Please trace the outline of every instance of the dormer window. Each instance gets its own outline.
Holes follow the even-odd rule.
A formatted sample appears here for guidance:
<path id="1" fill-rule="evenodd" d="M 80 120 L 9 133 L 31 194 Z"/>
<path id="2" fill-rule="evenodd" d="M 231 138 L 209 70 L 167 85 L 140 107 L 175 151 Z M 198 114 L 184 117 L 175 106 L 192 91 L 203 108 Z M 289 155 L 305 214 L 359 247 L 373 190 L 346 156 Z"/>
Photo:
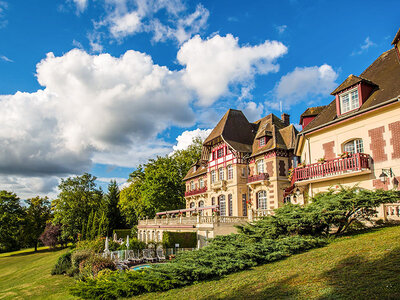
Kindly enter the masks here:
<path id="1" fill-rule="evenodd" d="M 341 114 L 348 112 L 355 109 L 359 108 L 360 104 L 359 102 L 358 89 L 356 88 L 339 95 L 340 99 Z"/>
<path id="2" fill-rule="evenodd" d="M 259 147 L 265 146 L 266 144 L 266 137 L 263 137 L 259 139 Z"/>

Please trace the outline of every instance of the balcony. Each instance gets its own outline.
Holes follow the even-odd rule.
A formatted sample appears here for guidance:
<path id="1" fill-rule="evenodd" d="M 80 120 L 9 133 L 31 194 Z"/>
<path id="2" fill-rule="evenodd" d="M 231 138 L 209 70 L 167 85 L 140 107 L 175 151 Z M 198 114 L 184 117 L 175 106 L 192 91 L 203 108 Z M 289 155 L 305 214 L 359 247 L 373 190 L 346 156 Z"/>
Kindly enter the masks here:
<path id="1" fill-rule="evenodd" d="M 250 184 L 255 183 L 261 181 L 269 180 L 269 174 L 267 173 L 259 173 L 261 174 L 250 176 L 248 178 L 247 183 Z"/>
<path id="2" fill-rule="evenodd" d="M 216 191 L 220 189 L 222 190 L 226 190 L 227 186 L 227 181 L 225 180 L 221 180 L 211 183 L 211 186 L 214 191 Z"/>
<path id="3" fill-rule="evenodd" d="M 300 185 L 315 182 L 329 180 L 337 178 L 346 177 L 371 173 L 369 155 L 362 153 L 357 153 L 345 158 L 337 158 L 323 162 L 325 163 L 316 163 L 308 165 L 304 167 L 298 167 L 293 170 L 292 181 L 292 185 L 295 184 Z"/>
<path id="4" fill-rule="evenodd" d="M 207 191 L 207 187 L 205 185 L 205 187 L 189 191 L 185 192 L 185 197 L 192 196 L 204 193 Z"/>

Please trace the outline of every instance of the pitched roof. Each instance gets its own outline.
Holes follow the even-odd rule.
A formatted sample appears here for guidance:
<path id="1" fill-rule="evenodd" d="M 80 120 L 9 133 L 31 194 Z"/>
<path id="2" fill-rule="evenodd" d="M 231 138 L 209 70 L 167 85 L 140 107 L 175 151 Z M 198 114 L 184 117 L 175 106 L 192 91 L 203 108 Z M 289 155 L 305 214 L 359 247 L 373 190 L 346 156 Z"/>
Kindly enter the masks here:
<path id="1" fill-rule="evenodd" d="M 308 131 L 332 121 L 339 121 L 344 118 L 353 115 L 380 104 L 400 96 L 400 64 L 397 58 L 396 49 L 392 49 L 385 52 L 378 57 L 359 77 L 360 78 L 367 80 L 376 84 L 377 86 L 372 92 L 359 109 L 344 115 L 337 116 L 336 107 L 336 101 L 334 100 L 303 129 L 302 132 Z"/>
<path id="2" fill-rule="evenodd" d="M 392 42 L 392 45 L 396 44 L 400 39 L 400 27 Z"/>
<path id="3" fill-rule="evenodd" d="M 301 114 L 299 124 L 302 124 L 302 121 L 304 117 L 315 116 L 316 116 L 325 109 L 327 105 L 323 105 L 323 106 L 312 107 L 308 108 Z"/>
<path id="4" fill-rule="evenodd" d="M 295 138 L 298 132 L 293 125 L 286 126 L 283 121 L 273 114 L 272 113 L 254 123 L 258 126 L 257 132 L 252 147 L 252 152 L 251 157 L 274 149 L 282 149 L 286 150 L 293 149 L 295 144 Z M 264 146 L 260 147 L 258 139 L 264 136 L 269 136 L 269 138 Z"/>
<path id="5" fill-rule="evenodd" d="M 331 95 L 334 95 L 356 84 L 360 82 L 364 82 L 373 86 L 375 85 L 374 83 L 361 77 L 350 74 L 347 79 L 332 92 Z"/>
<path id="6" fill-rule="evenodd" d="M 192 165 L 185 177 L 184 176 L 183 180 L 187 180 L 207 173 L 207 167 L 198 161 L 196 163 Z"/>
<path id="7" fill-rule="evenodd" d="M 251 146 L 253 142 L 254 136 L 254 129 L 250 122 L 246 118 L 243 113 L 239 110 L 229 109 L 222 118 L 203 143 L 203 145 L 212 145 L 214 140 L 215 141 L 219 139 L 217 138 L 221 138 L 225 141 L 237 151 L 242 152 L 251 152 Z"/>

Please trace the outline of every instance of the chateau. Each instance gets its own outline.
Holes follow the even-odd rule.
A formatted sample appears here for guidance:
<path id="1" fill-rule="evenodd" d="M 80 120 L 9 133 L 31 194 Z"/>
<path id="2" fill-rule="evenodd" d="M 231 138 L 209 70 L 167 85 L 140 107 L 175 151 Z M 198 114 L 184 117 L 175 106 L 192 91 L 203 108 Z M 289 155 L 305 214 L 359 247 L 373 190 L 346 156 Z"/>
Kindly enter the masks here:
<path id="1" fill-rule="evenodd" d="M 145 241 L 161 241 L 163 231 L 197 231 L 199 247 L 205 245 L 208 239 L 220 234 L 228 234 L 236 231 L 234 225 L 253 220 L 269 214 L 273 214 L 273 210 L 289 202 L 296 204 L 304 204 L 317 193 L 339 185 L 356 186 L 367 189 L 399 189 L 400 170 L 400 29 L 391 44 L 395 47 L 379 56 L 360 76 L 351 75 L 331 93 L 334 99 L 328 105 L 309 108 L 300 116 L 301 133 L 292 125 L 288 114 L 282 114 L 280 119 L 272 113 L 253 123 L 249 122 L 241 111 L 229 109 L 204 142 L 201 157 L 191 168 L 184 179 L 186 186 L 186 208 L 165 212 L 159 212 L 155 219 L 139 221 L 138 230 L 139 239 Z M 400 202 L 378 207 L 378 218 L 400 220 Z"/>

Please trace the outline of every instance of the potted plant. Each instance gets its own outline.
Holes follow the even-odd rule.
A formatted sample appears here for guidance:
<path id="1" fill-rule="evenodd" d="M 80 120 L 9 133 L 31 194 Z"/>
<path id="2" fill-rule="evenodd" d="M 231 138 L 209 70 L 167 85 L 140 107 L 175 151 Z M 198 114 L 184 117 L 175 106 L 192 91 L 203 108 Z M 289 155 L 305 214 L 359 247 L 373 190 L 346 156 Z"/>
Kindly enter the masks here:
<path id="1" fill-rule="evenodd" d="M 297 166 L 297 168 L 304 168 L 306 166 L 305 163 L 299 163 Z"/>
<path id="2" fill-rule="evenodd" d="M 321 157 L 323 158 L 320 158 L 316 161 L 320 164 L 322 164 L 326 162 L 326 161 L 325 157 Z"/>
<path id="3" fill-rule="evenodd" d="M 344 152 L 339 155 L 341 159 L 342 158 L 346 158 L 350 156 L 350 153 L 346 151 Z"/>
<path id="4" fill-rule="evenodd" d="M 293 166 L 292 169 L 291 167 L 288 171 L 288 179 L 291 180 L 293 176 L 294 170 Z"/>

